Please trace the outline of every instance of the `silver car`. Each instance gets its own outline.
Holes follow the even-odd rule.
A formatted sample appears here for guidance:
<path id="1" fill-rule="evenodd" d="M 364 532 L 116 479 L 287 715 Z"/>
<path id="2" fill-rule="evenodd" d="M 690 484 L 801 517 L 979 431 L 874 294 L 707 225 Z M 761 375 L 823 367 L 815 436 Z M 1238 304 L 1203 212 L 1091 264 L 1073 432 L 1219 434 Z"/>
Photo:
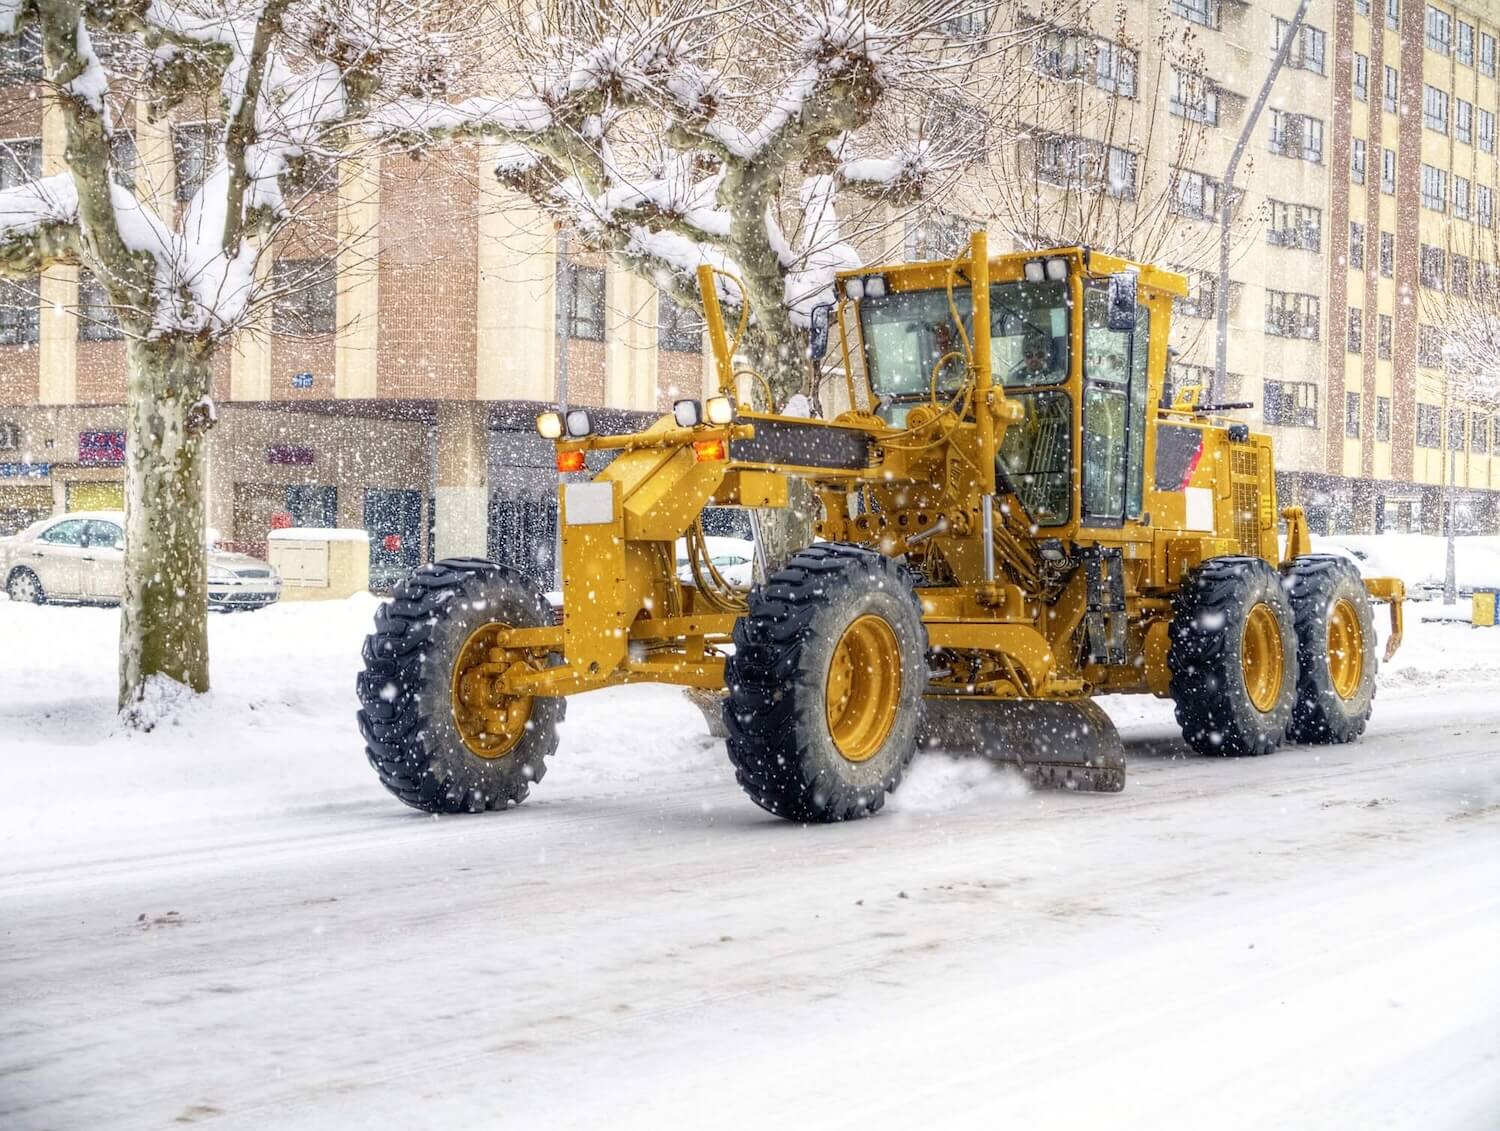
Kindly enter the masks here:
<path id="1" fill-rule="evenodd" d="M 0 577 L 11 600 L 38 603 L 58 601 L 111 604 L 119 602 L 123 587 L 124 559 L 124 515 L 120 511 L 75 512 L 40 520 L 10 538 L 0 538 Z M 208 598 L 211 609 L 261 608 L 278 600 L 282 582 L 268 563 L 246 555 L 209 550 L 208 555 Z"/>

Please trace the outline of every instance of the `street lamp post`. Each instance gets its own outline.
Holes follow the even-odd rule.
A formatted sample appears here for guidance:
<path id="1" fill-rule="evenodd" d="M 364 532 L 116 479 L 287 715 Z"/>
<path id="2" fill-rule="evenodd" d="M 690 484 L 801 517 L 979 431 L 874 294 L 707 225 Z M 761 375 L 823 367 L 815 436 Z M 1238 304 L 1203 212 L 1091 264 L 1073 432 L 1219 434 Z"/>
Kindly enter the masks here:
<path id="1" fill-rule="evenodd" d="M 558 262 L 556 299 L 560 316 L 557 320 L 557 399 L 559 415 L 566 421 L 569 393 L 569 360 L 573 305 L 573 280 L 569 258 L 569 234 L 566 226 L 558 224 L 556 252 Z M 561 484 L 566 481 L 566 473 L 557 471 L 559 485 L 554 512 L 554 584 L 559 591 L 563 586 L 561 502 Z"/>

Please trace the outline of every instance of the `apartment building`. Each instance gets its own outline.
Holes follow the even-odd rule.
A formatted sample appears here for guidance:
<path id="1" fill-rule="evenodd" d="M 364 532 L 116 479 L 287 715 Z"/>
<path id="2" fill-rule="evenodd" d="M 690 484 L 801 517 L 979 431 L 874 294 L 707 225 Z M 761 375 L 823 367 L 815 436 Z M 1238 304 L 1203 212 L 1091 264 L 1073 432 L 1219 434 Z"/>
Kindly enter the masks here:
<path id="1" fill-rule="evenodd" d="M 1089 163 L 1098 189 L 1122 205 L 1166 185 L 1171 232 L 1153 255 L 1188 272 L 1194 292 L 1177 310 L 1175 381 L 1201 383 L 1211 366 L 1215 309 L 1229 304 L 1228 398 L 1254 401 L 1250 415 L 1276 436 L 1283 500 L 1301 502 L 1319 531 L 1439 530 L 1442 485 L 1450 471 L 1460 488 L 1459 529 L 1500 529 L 1500 420 L 1447 395 L 1439 326 L 1425 297 L 1447 294 L 1495 263 L 1496 22 L 1475 11 L 1413 0 L 1315 0 L 1236 178 L 1232 286 L 1219 295 L 1212 269 L 1224 167 L 1294 5 L 1230 0 L 1125 0 L 1122 41 L 1109 28 L 1059 29 L 1040 46 L 1025 82 L 1086 78 L 1090 98 L 1153 111 L 1164 127 L 1104 137 L 1046 135 L 1025 156 L 1047 192 L 1077 183 Z M 704 388 L 702 326 L 640 279 L 581 254 L 559 265 L 557 234 L 546 219 L 487 175 L 491 150 L 475 145 L 412 160 L 371 161 L 327 181 L 327 241 L 303 231 L 279 250 L 273 270 L 301 283 L 218 361 L 209 476 L 210 521 L 223 540 L 256 548 L 273 522 L 367 527 L 376 577 L 392 575 L 436 554 L 480 553 L 549 573 L 554 479 L 549 453 L 530 432 L 534 411 L 557 398 L 560 342 L 567 341 L 569 400 L 615 413 L 621 426 Z M 123 483 L 124 348 L 98 286 L 73 268 L 52 268 L 36 279 L 0 283 L 0 532 L 52 511 L 117 504 Z M 39 94 L 35 47 L 19 39 L 0 49 L 0 187 L 61 167 L 62 123 Z M 187 197 L 203 174 L 209 127 L 189 120 L 152 124 L 125 108 L 136 180 L 162 210 Z M 905 225 L 906 254 L 941 256 L 968 233 L 969 219 L 937 217 Z M 970 130 L 985 108 L 934 107 L 934 128 Z M 995 19 L 975 7 L 949 29 L 955 39 L 982 37 Z M 1186 40 L 1204 63 L 1194 70 L 1153 55 Z M 1183 124 L 1198 132 L 1190 153 L 1162 141 Z M 570 308 L 558 310 L 558 271 L 568 272 Z M 994 247 L 1015 228 L 989 219 Z"/>

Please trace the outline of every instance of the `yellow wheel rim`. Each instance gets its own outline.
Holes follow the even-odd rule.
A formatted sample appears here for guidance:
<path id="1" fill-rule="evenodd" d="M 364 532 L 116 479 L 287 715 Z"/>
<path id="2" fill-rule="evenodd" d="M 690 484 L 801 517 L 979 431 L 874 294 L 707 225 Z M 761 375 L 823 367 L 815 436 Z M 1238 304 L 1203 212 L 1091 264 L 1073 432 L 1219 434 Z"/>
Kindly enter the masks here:
<path id="1" fill-rule="evenodd" d="M 1270 607 L 1264 603 L 1258 603 L 1252 607 L 1245 621 L 1241 655 L 1245 686 L 1252 704 L 1261 714 L 1270 711 L 1280 698 L 1284 676 L 1283 642 L 1278 621 Z"/>
<path id="2" fill-rule="evenodd" d="M 1364 637 L 1356 608 L 1348 599 L 1340 599 L 1333 605 L 1328 617 L 1328 659 L 1331 682 L 1340 697 L 1347 700 L 1354 696 L 1361 684 L 1364 667 Z"/>
<path id="3" fill-rule="evenodd" d="M 838 641 L 831 659 L 826 691 L 827 724 L 836 747 L 847 761 L 863 762 L 877 754 L 895 722 L 902 687 L 901 656 L 895 633 L 884 617 L 867 613 L 850 624 Z"/>
<path id="4" fill-rule="evenodd" d="M 496 637 L 509 628 L 505 624 L 489 623 L 476 628 L 469 636 L 455 659 L 451 682 L 451 696 L 454 720 L 460 737 L 469 751 L 482 758 L 491 759 L 503 757 L 512 751 L 525 735 L 532 704 L 531 696 L 510 696 L 495 692 L 496 678 L 516 662 L 525 662 L 525 650 L 500 648 L 496 644 Z"/>

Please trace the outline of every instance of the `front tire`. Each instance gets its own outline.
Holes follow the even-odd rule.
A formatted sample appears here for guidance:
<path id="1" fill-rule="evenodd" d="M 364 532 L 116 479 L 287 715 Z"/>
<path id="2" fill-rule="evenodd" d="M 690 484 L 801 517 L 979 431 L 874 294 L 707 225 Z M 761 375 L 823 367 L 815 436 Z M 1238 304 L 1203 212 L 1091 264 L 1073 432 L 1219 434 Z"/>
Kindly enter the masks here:
<path id="1" fill-rule="evenodd" d="M 535 627 L 552 624 L 552 610 L 540 590 L 520 572 L 479 559 L 448 559 L 422 567 L 395 587 L 392 598 L 376 611 L 376 631 L 365 639 L 365 670 L 358 675 L 359 725 L 370 761 L 384 786 L 407 804 L 427 812 L 452 813 L 500 809 L 521 802 L 546 772 L 545 758 L 555 752 L 566 702 L 560 698 L 527 697 L 496 700 L 476 676 L 494 646 L 493 634 L 504 627 Z"/>
<path id="2" fill-rule="evenodd" d="M 727 699 L 724 706 L 728 753 L 742 787 L 763 810 L 793 821 L 828 822 L 865 817 L 881 809 L 887 793 L 896 788 L 916 749 L 927 679 L 927 636 L 910 573 L 894 560 L 861 546 L 825 542 L 800 551 L 750 596 L 750 608 L 734 630 L 735 652 L 726 666 Z"/>
<path id="3" fill-rule="evenodd" d="M 26 567 L 18 567 L 11 572 L 5 590 L 12 601 L 41 605 L 48 603 L 44 588 L 36 574 Z"/>
<path id="4" fill-rule="evenodd" d="M 1208 560 L 1186 580 L 1175 601 L 1168 660 L 1171 672 L 1170 693 L 1176 705 L 1176 718 L 1189 745 L 1200 754 L 1268 755 L 1284 743 L 1295 703 L 1298 675 L 1297 647 L 1292 609 L 1278 572 L 1262 558 L 1224 557 Z"/>
<path id="5" fill-rule="evenodd" d="M 1306 555 L 1293 560 L 1286 572 L 1296 628 L 1300 676 L 1289 736 L 1295 742 L 1329 744 L 1352 742 L 1363 732 L 1371 714 L 1378 667 L 1373 611 L 1357 567 L 1347 559 L 1336 555 Z"/>

